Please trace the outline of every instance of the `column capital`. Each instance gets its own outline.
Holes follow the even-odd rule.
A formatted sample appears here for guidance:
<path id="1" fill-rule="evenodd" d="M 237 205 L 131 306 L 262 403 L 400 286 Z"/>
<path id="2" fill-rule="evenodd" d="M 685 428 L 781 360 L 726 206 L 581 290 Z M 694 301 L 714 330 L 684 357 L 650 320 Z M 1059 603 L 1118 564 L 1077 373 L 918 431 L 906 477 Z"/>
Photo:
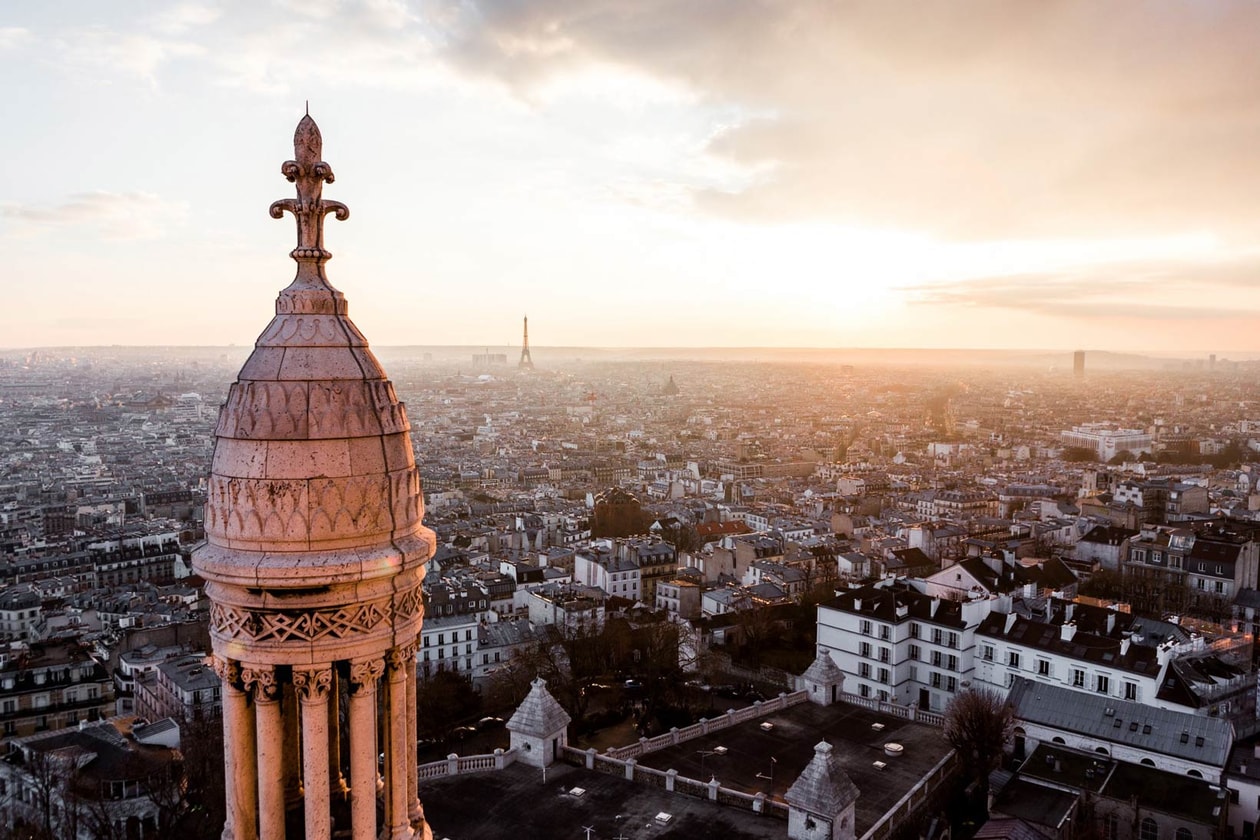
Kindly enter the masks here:
<path id="1" fill-rule="evenodd" d="M 300 699 L 307 702 L 321 700 L 327 696 L 332 684 L 332 672 L 330 667 L 319 668 L 319 667 L 305 669 L 294 669 L 292 673 L 292 683 L 297 692 Z"/>
<path id="2" fill-rule="evenodd" d="M 228 659 L 212 654 L 206 658 L 206 664 L 216 673 L 224 687 L 237 687 L 241 679 L 241 664 L 237 661 Z"/>
<path id="3" fill-rule="evenodd" d="M 241 682 L 246 691 L 253 690 L 255 702 L 263 702 L 274 701 L 278 699 L 280 687 L 276 680 L 275 667 L 267 665 L 250 665 L 241 667 Z"/>
<path id="4" fill-rule="evenodd" d="M 390 649 L 386 654 L 386 659 L 391 671 L 404 673 L 409 661 L 414 662 L 415 653 L 417 648 L 416 644 L 413 642 L 408 644 L 400 645 Z"/>
<path id="5" fill-rule="evenodd" d="M 355 690 L 360 691 L 370 686 L 374 688 L 377 680 L 383 675 L 385 668 L 385 661 L 381 658 L 377 657 L 365 660 L 350 661 L 350 680 Z"/>

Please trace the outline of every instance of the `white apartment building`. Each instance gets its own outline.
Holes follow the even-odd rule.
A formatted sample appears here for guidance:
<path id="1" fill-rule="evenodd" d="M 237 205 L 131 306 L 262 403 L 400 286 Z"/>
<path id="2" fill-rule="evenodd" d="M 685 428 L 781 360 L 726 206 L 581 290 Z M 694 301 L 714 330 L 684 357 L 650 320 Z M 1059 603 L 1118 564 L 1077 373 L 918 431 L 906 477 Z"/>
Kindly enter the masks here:
<path id="1" fill-rule="evenodd" d="M 638 563 L 628 558 L 619 557 L 614 551 L 593 547 L 580 549 L 575 553 L 573 580 L 577 583 L 601 589 L 610 596 L 636 601 L 640 600 L 641 586 L 641 571 Z"/>
<path id="2" fill-rule="evenodd" d="M 1101 461 L 1109 461 L 1118 453 L 1126 450 L 1135 454 L 1152 452 L 1152 436 L 1139 429 L 1126 429 L 1109 423 L 1090 423 L 1074 427 L 1070 430 L 1062 431 L 1060 435 L 1065 447 L 1080 447 L 1093 449 Z"/>
<path id="3" fill-rule="evenodd" d="M 855 589 L 818 608 L 817 643 L 820 651 L 826 650 L 845 676 L 845 692 L 939 712 L 944 710 L 954 695 L 972 679 L 976 629 L 1000 599 L 983 597 L 963 602 L 934 598 L 902 582 Z"/>
<path id="4" fill-rule="evenodd" d="M 443 671 L 454 671 L 472 677 L 477 660 L 479 618 L 478 614 L 464 614 L 424 619 L 422 630 L 422 641 L 416 655 L 419 673 L 422 678 Z"/>

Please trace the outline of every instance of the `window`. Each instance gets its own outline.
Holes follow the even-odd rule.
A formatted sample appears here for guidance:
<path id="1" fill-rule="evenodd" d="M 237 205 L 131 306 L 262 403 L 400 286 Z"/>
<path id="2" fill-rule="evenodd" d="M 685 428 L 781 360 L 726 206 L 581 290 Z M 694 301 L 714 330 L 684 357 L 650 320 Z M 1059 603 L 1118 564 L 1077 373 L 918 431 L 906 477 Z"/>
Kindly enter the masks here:
<path id="1" fill-rule="evenodd" d="M 881 626 L 879 635 L 881 640 L 888 640 L 890 637 L 890 627 L 886 626 Z"/>
<path id="2" fill-rule="evenodd" d="M 860 642 L 859 651 L 861 657 L 870 657 L 871 655 L 872 647 L 870 643 L 866 642 Z"/>
<path id="3" fill-rule="evenodd" d="M 885 663 L 889 662 L 890 656 L 890 652 L 888 648 L 881 648 L 879 652 L 879 660 Z"/>
<path id="4" fill-rule="evenodd" d="M 1049 660 L 1039 659 L 1037 662 L 1037 671 L 1040 676 L 1051 676 L 1051 664 Z"/>
<path id="5" fill-rule="evenodd" d="M 982 646 L 982 659 L 985 661 L 993 661 L 995 652 L 994 647 L 986 644 Z"/>
<path id="6" fill-rule="evenodd" d="M 932 638 L 933 644 L 944 645 L 944 631 L 938 628 L 933 628 Z"/>
<path id="7" fill-rule="evenodd" d="M 1140 840 L 1158 840 L 1159 836 L 1158 825 L 1154 819 L 1150 817 L 1146 817 L 1140 822 L 1139 836 Z"/>
<path id="8" fill-rule="evenodd" d="M 935 667 L 942 667 L 943 654 L 939 651 L 931 651 L 931 664 Z"/>
<path id="9" fill-rule="evenodd" d="M 1096 684 L 1095 689 L 1097 693 L 1109 693 L 1109 678 L 1105 675 L 1098 675 L 1096 678 Z"/>
<path id="10" fill-rule="evenodd" d="M 1104 840 L 1117 840 L 1119 823 L 1117 815 L 1113 813 L 1109 813 L 1104 817 L 1103 824 L 1103 834 Z"/>
<path id="11" fill-rule="evenodd" d="M 1125 681 L 1124 686 L 1124 696 L 1127 701 L 1138 701 L 1138 686 L 1134 683 Z"/>
<path id="12" fill-rule="evenodd" d="M 954 671 L 958 671 L 958 657 L 955 655 L 949 655 L 947 658 L 947 662 L 946 666 L 949 670 Z"/>
<path id="13" fill-rule="evenodd" d="M 1192 840 L 1192 834 L 1186 827 L 1179 827 L 1176 831 L 1175 836 L 1176 840 Z"/>
<path id="14" fill-rule="evenodd" d="M 958 648 L 959 644 L 959 635 L 951 631 L 948 635 L 948 646 L 951 648 Z"/>
<path id="15" fill-rule="evenodd" d="M 1084 687 L 1085 683 L 1085 673 L 1083 670 L 1074 668 L 1072 671 L 1072 685 L 1075 687 Z"/>
<path id="16" fill-rule="evenodd" d="M 953 694 L 957 689 L 957 679 L 951 676 L 946 678 L 945 690 Z"/>
<path id="17" fill-rule="evenodd" d="M 909 658 L 912 660 L 919 660 L 921 655 L 921 650 L 919 646 L 915 644 L 911 644 L 909 647 Z"/>
<path id="18" fill-rule="evenodd" d="M 934 688 L 941 688 L 942 682 L 942 674 L 935 672 L 931 672 L 931 686 Z"/>
<path id="19" fill-rule="evenodd" d="M 870 696 L 871 687 L 865 684 L 861 684 L 859 687 L 859 695 L 865 698 Z"/>
<path id="20" fill-rule="evenodd" d="M 888 684 L 890 681 L 890 674 L 889 670 L 885 668 L 881 668 L 879 671 L 879 680 L 881 683 Z"/>
<path id="21" fill-rule="evenodd" d="M 871 665 L 866 662 L 859 663 L 859 674 L 861 677 L 869 679 L 871 675 Z"/>
<path id="22" fill-rule="evenodd" d="M 445 634 L 439 634 L 437 644 L 440 646 L 445 644 Z"/>
<path id="23" fill-rule="evenodd" d="M 912 622 L 910 626 L 910 633 L 911 637 L 916 639 L 920 638 L 920 626 L 916 623 Z"/>
<path id="24" fill-rule="evenodd" d="M 1010 651 L 1008 654 L 1008 666 L 1016 668 L 1020 667 L 1020 654 L 1016 651 Z"/>
<path id="25" fill-rule="evenodd" d="M 872 623 L 868 620 L 863 619 L 860 623 L 860 630 L 861 634 L 866 635 L 872 635 Z"/>

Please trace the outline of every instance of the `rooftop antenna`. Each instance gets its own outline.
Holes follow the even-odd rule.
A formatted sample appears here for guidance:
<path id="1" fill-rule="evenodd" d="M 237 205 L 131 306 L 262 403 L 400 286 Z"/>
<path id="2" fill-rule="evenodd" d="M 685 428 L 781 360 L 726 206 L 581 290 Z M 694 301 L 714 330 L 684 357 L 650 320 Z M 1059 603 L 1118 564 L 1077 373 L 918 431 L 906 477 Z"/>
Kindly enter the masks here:
<path id="1" fill-rule="evenodd" d="M 581 828 L 586 834 L 586 840 L 590 840 L 592 832 L 594 831 L 594 827 L 588 827 L 585 826 Z"/>

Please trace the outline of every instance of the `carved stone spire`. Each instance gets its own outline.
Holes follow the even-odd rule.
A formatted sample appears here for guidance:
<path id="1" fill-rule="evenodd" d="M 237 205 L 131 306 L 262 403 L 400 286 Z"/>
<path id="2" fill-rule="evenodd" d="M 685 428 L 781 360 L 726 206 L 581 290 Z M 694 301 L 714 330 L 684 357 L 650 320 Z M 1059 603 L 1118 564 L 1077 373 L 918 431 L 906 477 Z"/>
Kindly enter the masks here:
<path id="1" fill-rule="evenodd" d="M 294 137 L 295 160 L 285 161 L 280 171 L 289 181 L 296 184 L 297 199 L 280 199 L 270 206 L 270 215 L 279 220 L 286 210 L 295 216 L 297 227 L 297 247 L 289 254 L 299 265 L 299 280 L 310 266 L 322 278 L 322 264 L 333 256 L 323 246 L 323 231 L 324 217 L 332 212 L 340 222 L 349 217 L 348 207 L 340 202 L 321 199 L 323 183 L 333 183 L 335 179 L 331 166 L 322 159 L 322 138 L 317 125 L 308 113 L 298 123 Z"/>

